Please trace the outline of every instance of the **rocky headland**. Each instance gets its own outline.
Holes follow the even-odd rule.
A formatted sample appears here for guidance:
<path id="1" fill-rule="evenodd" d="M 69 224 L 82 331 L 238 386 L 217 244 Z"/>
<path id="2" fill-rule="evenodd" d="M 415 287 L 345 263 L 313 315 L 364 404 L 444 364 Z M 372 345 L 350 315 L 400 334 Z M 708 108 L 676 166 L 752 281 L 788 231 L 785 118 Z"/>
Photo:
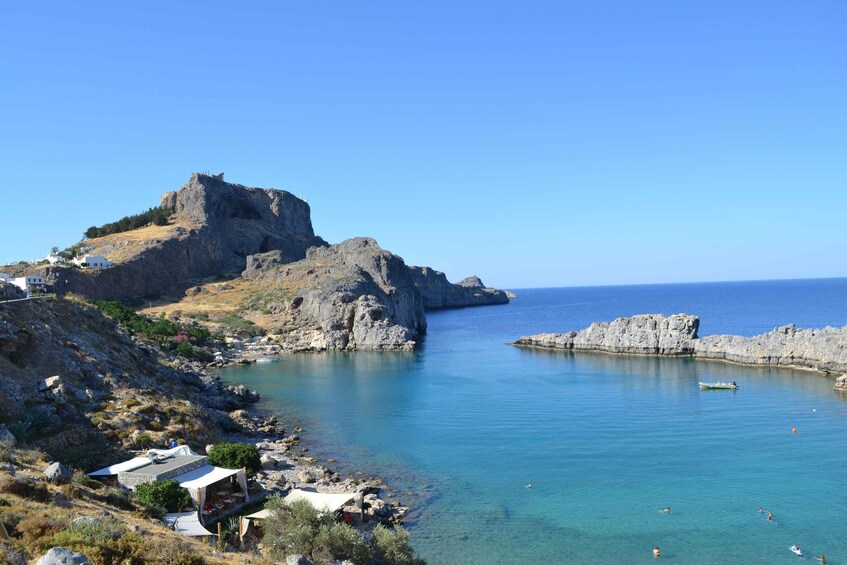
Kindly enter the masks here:
<path id="1" fill-rule="evenodd" d="M 286 191 L 248 187 L 223 181 L 223 175 L 194 174 L 182 189 L 162 195 L 160 209 L 170 213 L 166 225 L 153 225 L 85 240 L 73 246 L 74 252 L 102 255 L 115 263 L 106 269 L 83 269 L 67 264 L 37 266 L 15 265 L 2 268 L 15 276 L 26 274 L 44 274 L 51 290 L 61 295 L 72 293 L 90 300 L 116 300 L 146 307 L 146 312 L 170 317 L 186 316 L 219 332 L 233 329 L 266 334 L 279 345 L 280 351 L 361 350 L 412 350 L 426 333 L 426 310 L 509 303 L 506 292 L 486 287 L 478 277 L 469 277 L 454 285 L 441 272 L 425 267 L 408 267 L 400 256 L 380 248 L 373 239 L 357 237 L 332 246 L 313 232 L 309 204 Z"/>
<path id="2" fill-rule="evenodd" d="M 847 328 L 801 329 L 791 325 L 779 327 L 767 333 L 751 337 L 732 335 L 713 335 L 700 338 L 697 333 L 699 328 L 699 317 L 682 314 L 667 316 L 658 313 L 619 318 L 610 323 L 598 322 L 583 330 L 564 333 L 547 333 L 521 337 L 513 345 L 575 351 L 671 356 L 686 356 L 703 359 L 721 360 L 740 364 L 807 368 L 829 373 L 847 371 Z M 840 377 L 835 387 L 847 390 L 847 379 Z"/>

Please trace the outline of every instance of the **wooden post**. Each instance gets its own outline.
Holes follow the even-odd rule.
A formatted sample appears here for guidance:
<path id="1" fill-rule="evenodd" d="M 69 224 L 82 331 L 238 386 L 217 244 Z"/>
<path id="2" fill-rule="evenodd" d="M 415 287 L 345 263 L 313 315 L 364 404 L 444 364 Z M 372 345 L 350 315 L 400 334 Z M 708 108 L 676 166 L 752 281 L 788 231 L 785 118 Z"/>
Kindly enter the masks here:
<path id="1" fill-rule="evenodd" d="M 217 526 L 218 542 L 219 550 L 223 550 L 222 529 L 221 521 L 218 521 Z"/>

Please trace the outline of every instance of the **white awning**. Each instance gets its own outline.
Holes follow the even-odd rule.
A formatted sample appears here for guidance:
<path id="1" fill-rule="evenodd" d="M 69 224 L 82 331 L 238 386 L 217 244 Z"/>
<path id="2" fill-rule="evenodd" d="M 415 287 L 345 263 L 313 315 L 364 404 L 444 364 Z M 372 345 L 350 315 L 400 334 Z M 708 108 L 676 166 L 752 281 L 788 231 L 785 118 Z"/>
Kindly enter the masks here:
<path id="1" fill-rule="evenodd" d="M 249 515 L 243 517 L 246 519 L 255 519 L 260 520 L 267 519 L 270 515 L 270 509 L 264 509 Z"/>
<path id="2" fill-rule="evenodd" d="M 197 537 L 200 536 L 208 536 L 217 535 L 207 531 L 201 524 L 197 512 L 185 512 L 181 513 L 165 514 L 164 521 L 177 532 L 187 536 Z"/>
<path id="3" fill-rule="evenodd" d="M 121 473 L 135 470 L 145 466 L 151 463 L 154 456 L 165 457 L 187 455 L 197 455 L 187 446 L 179 446 L 174 448 L 164 450 L 162 449 L 150 449 L 145 456 L 139 457 L 98 470 L 88 474 L 90 476 L 112 476 Z"/>
<path id="4" fill-rule="evenodd" d="M 210 465 L 206 465 L 199 468 L 175 477 L 174 480 L 178 481 L 181 487 L 191 490 L 205 487 L 231 476 L 238 474 L 242 470 L 238 469 L 228 469 L 217 467 Z"/>
<path id="5" fill-rule="evenodd" d="M 347 503 L 353 500 L 357 493 L 321 493 L 297 489 L 293 489 L 283 498 L 284 502 L 289 503 L 298 500 L 307 500 L 315 508 L 320 511 L 324 511 L 333 512 L 339 509 Z"/>

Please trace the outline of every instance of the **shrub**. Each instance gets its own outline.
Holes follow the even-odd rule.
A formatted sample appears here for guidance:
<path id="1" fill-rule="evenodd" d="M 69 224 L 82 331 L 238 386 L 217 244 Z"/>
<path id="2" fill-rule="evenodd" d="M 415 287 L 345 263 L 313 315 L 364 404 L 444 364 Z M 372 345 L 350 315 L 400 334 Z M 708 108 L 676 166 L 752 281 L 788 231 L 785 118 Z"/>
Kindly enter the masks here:
<path id="1" fill-rule="evenodd" d="M 312 554 L 315 560 L 319 562 L 330 562 L 338 560 L 351 560 L 355 563 L 370 563 L 372 556 L 372 549 L 364 540 L 361 535 L 348 525 L 341 523 L 321 524 L 314 539 L 314 548 Z"/>
<path id="2" fill-rule="evenodd" d="M 34 501 L 45 503 L 52 501 L 52 494 L 45 484 L 32 481 L 20 478 L 10 477 L 6 477 L 0 484 L 0 492 L 11 494 Z"/>
<path id="3" fill-rule="evenodd" d="M 170 480 L 140 484 L 135 488 L 134 497 L 140 502 L 148 507 L 162 507 L 171 512 L 178 512 L 182 510 L 192 502 L 187 490 L 180 487 L 178 481 Z"/>
<path id="4" fill-rule="evenodd" d="M 129 493 L 122 489 L 114 487 L 110 487 L 102 494 L 97 496 L 97 499 L 108 504 L 123 510 L 135 510 L 135 506 L 133 503 Z"/>
<path id="5" fill-rule="evenodd" d="M 166 543 L 154 543 L 148 553 L 148 559 L 153 563 L 167 565 L 204 565 L 205 561 L 203 557 L 197 554 L 189 544 L 183 541 L 172 541 L 170 540 Z"/>
<path id="6" fill-rule="evenodd" d="M 27 565 L 28 561 L 26 553 L 11 540 L 0 541 L 0 563 L 4 563 L 10 565 Z"/>
<path id="7" fill-rule="evenodd" d="M 240 443 L 220 443 L 214 445 L 208 455 L 208 460 L 209 464 L 231 469 L 246 468 L 248 473 L 255 473 L 261 470 L 261 462 L 259 453 L 253 445 Z"/>
<path id="8" fill-rule="evenodd" d="M 373 530 L 374 558 L 375 565 L 416 565 L 423 564 L 424 560 L 416 559 L 414 555 L 414 550 L 411 545 L 409 533 L 401 528 L 394 530 L 387 528 L 380 524 Z"/>

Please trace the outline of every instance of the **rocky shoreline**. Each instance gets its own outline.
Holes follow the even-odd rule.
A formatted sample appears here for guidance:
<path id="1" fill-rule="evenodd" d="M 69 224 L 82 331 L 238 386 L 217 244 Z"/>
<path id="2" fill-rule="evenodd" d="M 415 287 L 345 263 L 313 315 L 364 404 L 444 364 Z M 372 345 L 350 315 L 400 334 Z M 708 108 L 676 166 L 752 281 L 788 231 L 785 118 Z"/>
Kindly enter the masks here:
<path id="1" fill-rule="evenodd" d="M 561 350 L 635 355 L 682 356 L 730 362 L 748 365 L 811 369 L 825 373 L 847 373 L 847 328 L 800 329 L 793 325 L 779 327 L 767 333 L 751 337 L 732 335 L 712 335 L 701 338 L 697 335 L 699 324 L 699 317 L 683 314 L 668 316 L 660 314 L 646 314 L 619 318 L 611 322 L 597 322 L 582 330 L 563 333 L 545 333 L 522 337 L 512 344 L 518 346 Z M 836 390 L 847 390 L 847 375 L 842 375 L 835 383 Z"/>

